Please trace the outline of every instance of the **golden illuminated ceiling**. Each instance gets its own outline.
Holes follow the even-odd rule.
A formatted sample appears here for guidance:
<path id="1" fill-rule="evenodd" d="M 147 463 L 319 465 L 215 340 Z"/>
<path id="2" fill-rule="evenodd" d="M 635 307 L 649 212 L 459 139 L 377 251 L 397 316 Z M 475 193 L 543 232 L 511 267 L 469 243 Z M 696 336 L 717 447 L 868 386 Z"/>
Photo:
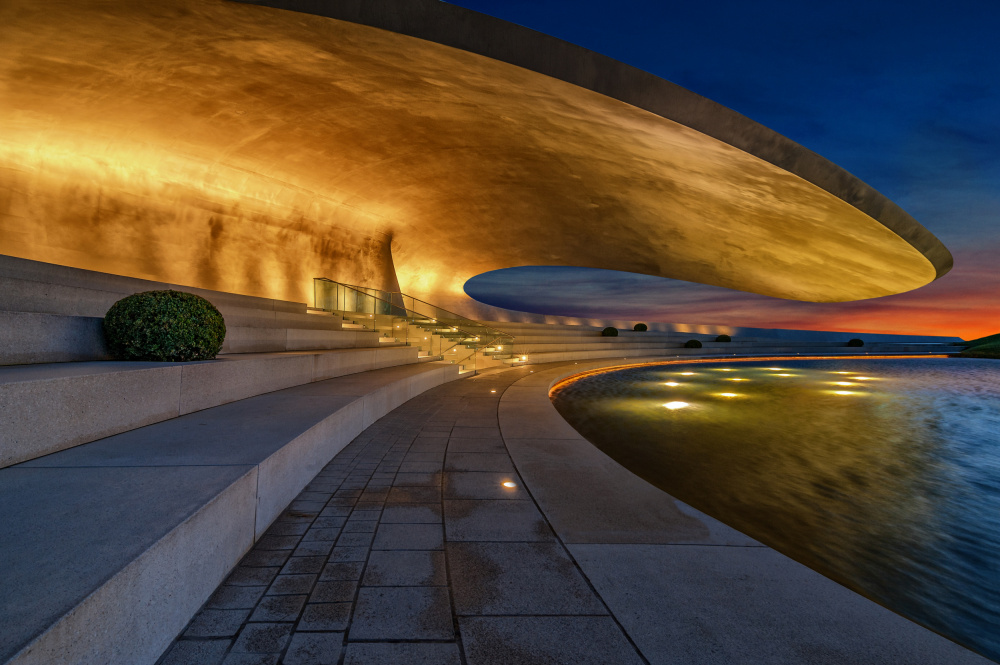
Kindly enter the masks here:
<path id="1" fill-rule="evenodd" d="M 865 198 L 869 215 L 820 187 L 787 169 L 673 120 L 568 82 L 470 52 L 356 23 L 218 0 L 164 0 L 153 4 L 98 0 L 3 0 L 0 11 L 0 252 L 49 262 L 223 290 L 311 302 L 311 277 L 320 276 L 385 288 L 396 286 L 441 305 L 470 309 L 461 285 L 481 272 L 521 265 L 570 265 L 645 273 L 801 300 L 836 301 L 875 297 L 918 288 L 950 269 L 950 254 L 925 229 L 850 175 L 832 170 L 845 198 Z M 788 161 L 833 166 L 782 138 Z M 728 112 L 772 142 L 768 130 Z"/>

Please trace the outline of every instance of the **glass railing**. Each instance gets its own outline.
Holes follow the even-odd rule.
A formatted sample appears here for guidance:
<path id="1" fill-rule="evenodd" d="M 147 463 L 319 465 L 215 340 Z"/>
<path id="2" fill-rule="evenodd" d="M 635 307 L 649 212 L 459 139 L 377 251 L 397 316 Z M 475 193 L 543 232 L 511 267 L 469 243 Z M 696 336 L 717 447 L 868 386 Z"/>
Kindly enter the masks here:
<path id="1" fill-rule="evenodd" d="M 391 292 L 345 284 L 324 278 L 314 278 L 314 307 L 331 312 L 343 318 L 346 325 L 377 331 L 383 339 L 418 347 L 422 358 L 435 358 L 461 365 L 463 371 L 480 371 L 489 367 L 515 363 L 514 337 L 507 333 L 400 292 Z"/>

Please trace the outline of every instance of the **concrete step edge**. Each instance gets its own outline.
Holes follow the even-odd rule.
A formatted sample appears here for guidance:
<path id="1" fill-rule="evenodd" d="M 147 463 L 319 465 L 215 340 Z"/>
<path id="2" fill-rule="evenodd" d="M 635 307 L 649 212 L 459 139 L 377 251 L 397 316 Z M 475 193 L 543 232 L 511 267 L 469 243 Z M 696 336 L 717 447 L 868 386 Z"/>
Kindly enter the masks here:
<path id="1" fill-rule="evenodd" d="M 380 368 L 417 363 L 417 347 L 386 347 L 221 356 L 215 360 L 186 363 L 92 362 L 0 367 L 0 409 L 5 419 L 0 431 L 0 468 L 189 413 L 281 389 Z"/>
<path id="2" fill-rule="evenodd" d="M 43 663 L 104 663 L 108 665 L 152 665 L 267 528 L 316 475 L 351 440 L 389 411 L 431 388 L 459 378 L 458 368 L 435 365 L 421 365 L 419 370 L 390 381 L 336 409 L 320 422 L 313 424 L 200 505 L 109 578 L 100 581 L 84 599 L 50 623 L 8 660 L 6 665 L 39 665 Z M 178 592 L 175 577 L 163 571 L 186 571 L 183 593 Z M 316 433 L 329 437 L 325 445 L 315 445 Z M 44 588 L 32 588 L 31 593 L 44 593 Z M 100 621 L 100 630 L 95 630 L 94 621 Z"/>

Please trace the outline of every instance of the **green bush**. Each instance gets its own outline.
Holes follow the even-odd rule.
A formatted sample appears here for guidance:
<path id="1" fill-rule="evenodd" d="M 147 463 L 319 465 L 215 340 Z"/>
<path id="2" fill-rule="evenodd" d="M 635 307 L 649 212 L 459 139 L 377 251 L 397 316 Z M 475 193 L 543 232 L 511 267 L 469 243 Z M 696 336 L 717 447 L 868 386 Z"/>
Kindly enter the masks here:
<path id="1" fill-rule="evenodd" d="M 106 341 L 113 356 L 122 360 L 169 361 L 194 361 L 214 358 L 221 348 L 226 334 L 224 319 L 215 306 L 201 296 L 179 291 L 168 290 L 137 293 L 117 301 L 106 313 L 103 324 Z"/>
<path id="2" fill-rule="evenodd" d="M 634 331 L 643 332 L 647 331 L 648 329 L 647 325 L 643 323 L 637 323 L 633 328 Z"/>
<path id="3" fill-rule="evenodd" d="M 684 348 L 702 348 L 702 342 L 696 339 L 691 339 L 684 343 Z"/>
<path id="4" fill-rule="evenodd" d="M 864 341 L 859 338 L 853 338 L 847 342 L 846 346 L 851 347 L 864 347 Z"/>
<path id="5" fill-rule="evenodd" d="M 601 334 L 602 336 L 611 337 L 618 336 L 619 332 L 617 328 L 613 327 L 607 327 L 602 330 Z"/>
<path id="6" fill-rule="evenodd" d="M 715 341 L 718 342 L 722 342 L 727 343 L 732 341 L 732 337 L 726 334 L 721 334 L 716 337 Z"/>

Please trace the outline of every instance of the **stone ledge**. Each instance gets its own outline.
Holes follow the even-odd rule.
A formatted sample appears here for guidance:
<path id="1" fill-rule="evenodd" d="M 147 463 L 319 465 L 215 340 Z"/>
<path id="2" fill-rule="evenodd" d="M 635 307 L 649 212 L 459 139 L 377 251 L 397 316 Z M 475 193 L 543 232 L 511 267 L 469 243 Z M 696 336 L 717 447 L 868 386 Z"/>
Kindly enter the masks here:
<path id="1" fill-rule="evenodd" d="M 361 431 L 394 408 L 430 388 L 458 378 L 457 366 L 415 363 L 295 387 L 194 413 L 0 470 L 0 502 L 9 512 L 0 529 L 0 554 L 5 563 L 4 593 L 0 605 L 0 662 L 20 665 L 88 663 L 135 665 L 154 661 L 265 529 L 327 462 Z"/>
<path id="2" fill-rule="evenodd" d="M 0 367 L 0 468 L 112 435 L 196 411 L 290 387 L 385 367 L 417 363 L 417 347 L 387 347 L 225 356 L 209 361 L 182 363 L 86 362 Z"/>
<path id="3" fill-rule="evenodd" d="M 519 474 L 547 520 L 629 637 L 650 663 L 772 662 L 776 663 L 831 662 L 986 665 L 991 661 L 859 595 L 666 494 L 630 472 L 586 440 L 563 419 L 548 397 L 549 388 L 563 378 L 589 370 L 622 365 L 618 360 L 609 360 L 541 368 L 507 388 L 501 398 L 498 415 L 502 436 Z M 644 360 L 678 360 L 671 356 Z"/>

